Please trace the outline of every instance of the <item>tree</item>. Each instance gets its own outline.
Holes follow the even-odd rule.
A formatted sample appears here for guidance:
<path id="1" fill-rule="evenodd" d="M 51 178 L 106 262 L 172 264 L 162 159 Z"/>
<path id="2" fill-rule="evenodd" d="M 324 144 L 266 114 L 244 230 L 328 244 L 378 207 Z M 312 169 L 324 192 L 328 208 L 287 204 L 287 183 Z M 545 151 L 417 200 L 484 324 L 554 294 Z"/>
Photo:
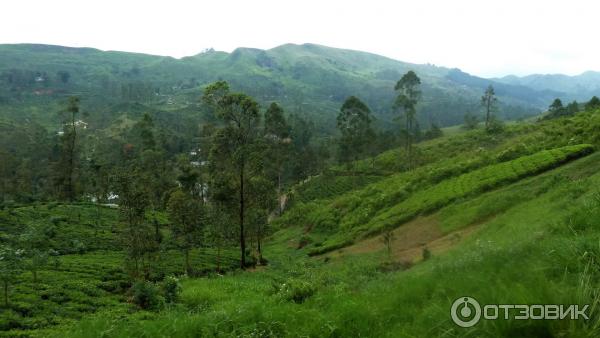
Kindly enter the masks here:
<path id="1" fill-rule="evenodd" d="M 372 118 L 370 110 L 361 100 L 354 96 L 350 96 L 343 104 L 337 117 L 337 126 L 341 134 L 340 145 L 340 157 L 341 161 L 349 164 L 353 161 L 358 160 L 368 149 L 368 144 L 374 139 L 374 133 L 371 127 Z"/>
<path id="2" fill-rule="evenodd" d="M 289 163 L 291 173 L 291 177 L 295 180 L 300 180 L 318 172 L 320 166 L 318 149 L 314 149 L 313 140 L 315 127 L 313 122 L 305 119 L 296 114 L 291 114 L 289 118 L 289 122 L 291 126 L 291 131 L 290 136 L 291 140 L 292 152 Z"/>
<path id="3" fill-rule="evenodd" d="M 71 74 L 67 71 L 62 70 L 57 72 L 57 75 L 62 83 L 65 84 L 67 84 L 69 81 Z"/>
<path id="4" fill-rule="evenodd" d="M 595 109 L 600 108 L 600 100 L 597 96 L 593 96 L 588 102 L 585 106 L 586 111 L 587 110 L 591 110 Z"/>
<path id="5" fill-rule="evenodd" d="M 22 250 L 15 250 L 14 248 L 7 246 L 0 246 L 0 280 L 3 284 L 4 298 L 4 304 L 7 308 L 9 304 L 9 286 L 16 281 L 18 276 L 22 271 L 22 261 L 23 259 L 22 254 L 23 254 Z"/>
<path id="6" fill-rule="evenodd" d="M 140 121 L 136 125 L 136 129 L 137 127 L 142 143 L 142 150 L 152 150 L 155 148 L 156 144 L 153 131 L 154 125 L 153 120 L 149 114 L 145 113 Z"/>
<path id="7" fill-rule="evenodd" d="M 142 277 L 141 272 L 146 272 L 145 277 L 148 277 L 149 271 L 149 263 L 152 253 L 158 251 L 158 246 L 152 233 L 152 229 L 147 224 L 145 220 L 145 213 L 148 207 L 149 203 L 147 192 L 139 180 L 139 173 L 132 169 L 128 168 L 125 172 L 118 173 L 116 191 L 119 197 L 119 208 L 121 220 L 125 226 L 121 237 L 128 260 L 126 267 L 135 278 Z"/>
<path id="8" fill-rule="evenodd" d="M 392 230 L 388 229 L 382 235 L 381 240 L 382 242 L 385 246 L 388 259 L 391 259 L 393 246 L 393 243 L 395 239 L 395 236 Z"/>
<path id="9" fill-rule="evenodd" d="M 190 195 L 180 189 L 176 189 L 170 196 L 167 204 L 167 208 L 171 222 L 171 226 L 173 237 L 184 256 L 184 267 L 187 274 L 191 276 L 193 272 L 191 267 L 189 254 L 192 249 L 197 246 L 200 241 L 203 227 L 205 214 L 201 203 Z"/>
<path id="10" fill-rule="evenodd" d="M 267 141 L 267 145 L 268 169 L 275 174 L 277 185 L 277 197 L 281 200 L 282 192 L 282 177 L 291 149 L 290 128 L 283 114 L 283 110 L 277 103 L 272 103 L 265 113 L 264 134 Z M 280 205 L 279 210 L 279 214 L 283 213 Z"/>
<path id="11" fill-rule="evenodd" d="M 493 86 L 489 85 L 485 91 L 481 99 L 481 103 L 484 108 L 486 117 L 485 121 L 485 125 L 486 129 L 489 127 L 493 111 L 498 100 L 497 100 Z"/>
<path id="12" fill-rule="evenodd" d="M 242 269 L 246 267 L 246 260 L 245 219 L 247 208 L 246 202 L 248 193 L 247 187 L 248 179 L 252 177 L 256 171 L 261 169 L 262 152 L 257 150 L 257 143 L 260 117 L 258 103 L 248 95 L 241 93 L 230 93 L 228 82 L 219 81 L 210 85 L 204 90 L 203 102 L 213 109 L 216 114 L 226 124 L 223 128 L 214 134 L 213 141 L 213 151 L 211 151 L 211 163 L 213 170 L 213 174 L 218 176 L 229 175 L 229 180 L 234 182 L 233 190 L 237 193 L 237 207 L 239 223 L 240 265 Z"/>
<path id="13" fill-rule="evenodd" d="M 398 93 L 394 105 L 395 108 L 400 109 L 404 112 L 406 125 L 406 149 L 408 160 L 408 165 L 410 169 L 412 166 L 412 144 L 414 137 L 413 133 L 414 131 L 416 116 L 416 106 L 421 97 L 421 92 L 420 88 L 421 80 L 414 71 L 407 71 L 396 84 L 394 88 Z"/>
<path id="14" fill-rule="evenodd" d="M 566 112 L 571 115 L 574 114 L 575 114 L 580 111 L 579 105 L 577 101 L 573 101 L 566 106 Z"/>
<path id="15" fill-rule="evenodd" d="M 464 116 L 464 128 L 468 130 L 476 129 L 479 123 L 479 119 L 474 114 L 470 113 L 466 113 Z"/>
<path id="16" fill-rule="evenodd" d="M 226 245 L 235 240 L 236 235 L 229 225 L 235 221 L 235 216 L 228 212 L 229 208 L 225 207 L 222 203 L 216 202 L 216 201 L 209 205 L 208 213 L 210 221 L 209 221 L 205 230 L 207 239 L 212 247 L 216 248 L 217 252 L 215 259 L 217 273 L 221 273 L 222 250 Z"/>
<path id="17" fill-rule="evenodd" d="M 69 98 L 66 111 L 68 115 L 66 120 L 64 133 L 62 137 L 62 143 L 60 159 L 56 169 L 57 173 L 59 187 L 61 192 L 61 196 L 69 201 L 73 201 L 76 194 L 74 184 L 74 175 L 77 164 L 76 146 L 77 138 L 77 132 L 76 117 L 79 113 L 79 98 L 74 96 Z"/>
<path id="18" fill-rule="evenodd" d="M 25 248 L 23 251 L 24 267 L 32 273 L 33 283 L 37 283 L 38 279 L 38 271 L 49 263 L 52 257 L 56 266 L 58 264 L 57 253 L 55 250 L 49 248 L 48 244 L 49 240 L 48 231 L 40 227 L 32 227 L 22 234 L 20 239 L 21 243 L 21 247 Z"/>
<path id="19" fill-rule="evenodd" d="M 443 136 L 443 132 L 439 126 L 434 122 L 432 122 L 430 128 L 424 133 L 423 138 L 427 140 L 434 139 Z"/>
<path id="20" fill-rule="evenodd" d="M 254 176 L 249 182 L 252 193 L 249 197 L 249 224 L 256 241 L 257 259 L 259 264 L 262 264 L 263 260 L 262 253 L 262 242 L 267 232 L 268 218 L 272 210 L 275 210 L 278 203 L 274 188 L 272 182 L 263 176 Z"/>
<path id="21" fill-rule="evenodd" d="M 561 100 L 558 98 L 557 97 L 549 107 L 549 111 L 551 114 L 556 116 L 561 115 L 565 112 L 565 109 L 563 105 Z"/>

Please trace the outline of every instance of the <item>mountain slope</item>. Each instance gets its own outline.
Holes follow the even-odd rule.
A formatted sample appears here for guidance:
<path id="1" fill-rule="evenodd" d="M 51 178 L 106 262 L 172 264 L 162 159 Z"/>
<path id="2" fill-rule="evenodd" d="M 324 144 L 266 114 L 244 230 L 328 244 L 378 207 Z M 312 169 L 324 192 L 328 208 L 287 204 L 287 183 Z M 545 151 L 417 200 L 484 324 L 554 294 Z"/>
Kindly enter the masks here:
<path id="1" fill-rule="evenodd" d="M 308 115 L 320 121 L 324 128 L 333 128 L 336 114 L 343 100 L 350 95 L 356 95 L 367 102 L 383 125 L 394 119 L 391 105 L 395 94 L 393 88 L 396 81 L 408 70 L 415 70 L 422 79 L 423 99 L 419 107 L 421 124 L 426 127 L 431 121 L 442 125 L 461 124 L 464 112 L 478 112 L 480 94 L 489 83 L 499 87 L 498 93 L 502 107 L 499 113 L 502 117 L 515 118 L 536 114 L 555 95 L 544 92 L 471 76 L 460 71 L 428 65 L 411 64 L 364 52 L 332 48 L 313 44 L 287 44 L 267 50 L 239 48 L 231 53 L 208 51 L 194 56 L 176 59 L 169 57 L 110 51 L 106 52 L 95 49 L 23 44 L 19 45 L 0 45 L 0 114 L 21 117 L 33 116 L 43 120 L 47 111 L 57 110 L 66 95 L 80 95 L 88 109 L 109 111 L 112 105 L 124 102 L 139 102 L 165 110 L 177 110 L 196 105 L 202 86 L 219 79 L 228 80 L 235 89 L 244 91 L 254 96 L 263 104 L 277 100 L 289 111 Z"/>
<path id="2" fill-rule="evenodd" d="M 575 76 L 570 76 L 559 74 L 534 74 L 522 77 L 518 77 L 513 75 L 500 78 L 493 80 L 495 81 L 511 85 L 525 86 L 531 89 L 541 91 L 549 90 L 557 93 L 556 96 L 566 101 L 576 100 L 580 101 L 584 101 L 595 95 L 600 95 L 600 72 L 589 71 Z"/>
<path id="3" fill-rule="evenodd" d="M 296 238 L 297 246 L 310 255 L 317 255 L 347 246 L 363 238 L 395 228 L 420 215 L 426 215 L 443 207 L 499 187 L 551 169 L 592 152 L 592 146 L 583 143 L 598 145 L 597 129 L 600 124 L 599 112 L 588 111 L 569 118 L 556 119 L 533 124 L 525 123 L 512 126 L 502 135 L 491 135 L 477 130 L 422 143 L 417 146 L 420 160 L 416 170 L 395 172 L 396 163 L 405 157 L 403 150 L 389 151 L 378 156 L 373 161 L 367 160 L 357 163 L 351 177 L 344 177 L 342 172 L 322 179 L 318 177 L 300 185 L 292 193 L 292 206 L 277 222 L 282 229 L 281 237 L 288 237 L 289 229 L 300 228 L 302 232 L 301 238 Z M 343 183 L 347 179 L 355 184 L 349 186 Z"/>

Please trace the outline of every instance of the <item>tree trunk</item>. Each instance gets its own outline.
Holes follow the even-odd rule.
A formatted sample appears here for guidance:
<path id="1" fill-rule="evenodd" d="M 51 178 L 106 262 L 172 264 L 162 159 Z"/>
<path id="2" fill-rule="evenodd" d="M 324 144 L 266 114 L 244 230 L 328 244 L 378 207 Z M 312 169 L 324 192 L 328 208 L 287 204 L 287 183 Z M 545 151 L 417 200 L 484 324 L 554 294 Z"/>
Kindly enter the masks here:
<path id="1" fill-rule="evenodd" d="M 278 173 L 278 182 L 277 191 L 278 203 L 278 207 L 279 215 L 282 215 L 283 211 L 283 207 L 281 203 L 281 168 L 279 168 Z"/>
<path id="2" fill-rule="evenodd" d="M 217 265 L 216 263 L 217 267 L 217 273 L 221 273 L 221 245 L 218 245 L 217 248 Z"/>
<path id="3" fill-rule="evenodd" d="M 8 281 L 4 281 L 4 303 L 5 307 L 8 307 Z"/>
<path id="4" fill-rule="evenodd" d="M 157 212 L 153 211 L 152 216 L 155 229 L 155 239 L 157 243 L 160 243 L 161 241 L 160 231 L 159 227 L 159 223 L 156 218 L 156 213 Z"/>
<path id="5" fill-rule="evenodd" d="M 491 99 L 489 98 L 487 98 L 486 101 L 486 118 L 485 127 L 487 128 L 489 126 L 490 112 Z"/>
<path id="6" fill-rule="evenodd" d="M 240 251 L 241 249 L 240 265 L 241 269 L 244 269 L 246 264 L 245 255 L 245 244 L 244 221 L 244 213 L 245 209 L 244 200 L 244 167 L 242 163 L 239 174 L 240 178 L 240 184 L 239 207 L 239 212 L 240 234 Z"/>
<path id="7" fill-rule="evenodd" d="M 261 239 L 261 235 L 259 232 L 257 235 L 257 246 L 258 260 L 258 264 L 261 265 L 262 265 L 262 256 Z"/>
<path id="8" fill-rule="evenodd" d="M 185 261 L 185 270 L 187 275 L 190 276 L 191 274 L 191 269 L 189 259 L 189 249 L 186 248 L 184 251 Z"/>
<path id="9" fill-rule="evenodd" d="M 71 120 L 72 133 L 70 141 L 69 154 L 68 164 L 67 171 L 68 176 L 67 179 L 67 197 L 70 202 L 72 202 L 74 197 L 73 181 L 74 161 L 75 146 L 76 138 L 75 116 L 76 115 L 72 114 L 72 122 Z"/>

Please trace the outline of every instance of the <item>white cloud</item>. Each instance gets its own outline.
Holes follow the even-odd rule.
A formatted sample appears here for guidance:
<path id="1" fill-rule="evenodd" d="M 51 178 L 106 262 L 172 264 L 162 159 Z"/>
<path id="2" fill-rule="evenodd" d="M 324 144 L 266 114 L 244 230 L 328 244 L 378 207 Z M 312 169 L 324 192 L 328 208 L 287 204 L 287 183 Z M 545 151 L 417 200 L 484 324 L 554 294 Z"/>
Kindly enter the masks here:
<path id="1" fill-rule="evenodd" d="M 298 43 L 312 42 L 337 47 L 363 50 L 405 61 L 458 67 L 468 72 L 484 76 L 537 73 L 559 73 L 576 74 L 588 70 L 600 70 L 600 47 L 597 43 L 596 16 L 600 8 L 597 2 L 579 0 L 565 1 L 509 0 L 492 2 L 462 0 L 448 1 L 439 0 L 397 1 L 374 0 L 362 1 L 328 1 L 324 0 L 286 1 L 281 0 L 197 1 L 172 0 L 166 1 L 145 1 L 107 0 L 72 1 L 62 0 L 46 1 L 18 0 L 2 4 L 3 17 L 0 21 L 0 43 L 16 43 L 25 42 L 94 47 L 106 50 L 122 50 L 180 57 L 195 54 L 208 47 L 228 51 L 240 46 L 270 48 L 287 42 Z"/>

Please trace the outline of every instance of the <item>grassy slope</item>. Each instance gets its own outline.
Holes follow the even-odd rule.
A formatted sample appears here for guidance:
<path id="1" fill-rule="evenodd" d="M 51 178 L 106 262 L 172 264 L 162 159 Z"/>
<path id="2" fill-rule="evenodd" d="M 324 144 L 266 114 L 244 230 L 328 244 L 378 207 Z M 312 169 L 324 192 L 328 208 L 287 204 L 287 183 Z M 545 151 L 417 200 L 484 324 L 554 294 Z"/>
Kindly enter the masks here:
<path id="1" fill-rule="evenodd" d="M 596 304 L 600 268 L 597 263 L 600 252 L 600 197 L 597 187 L 600 182 L 600 154 L 596 153 L 542 174 L 481 194 L 457 200 L 435 213 L 441 232 L 447 234 L 475 226 L 476 231 L 423 262 L 390 262 L 382 249 L 354 255 L 350 252 L 338 259 L 306 257 L 307 250 L 296 250 L 298 240 L 307 232 L 304 227 L 291 224 L 277 233 L 265 247 L 265 254 L 271 263 L 266 269 L 229 274 L 225 276 L 182 280 L 183 292 L 180 303 L 159 312 L 132 312 L 129 306 L 114 302 L 77 323 L 61 322 L 61 326 L 31 333 L 43 336 L 91 337 L 107 335 L 125 337 L 154 336 L 192 337 L 204 334 L 210 336 L 391 336 L 540 336 L 559 335 L 596 336 L 600 325 L 596 313 L 589 322 L 541 321 L 483 322 L 471 329 L 460 329 L 450 322 L 449 309 L 453 299 L 468 294 L 485 303 L 527 303 Z M 589 113 L 570 119 L 518 126 L 495 139 L 479 138 L 477 132 L 454 136 L 422 145 L 420 150 L 432 161 L 425 161 L 423 168 L 436 169 L 445 174 L 432 176 L 442 180 L 462 173 L 453 169 L 451 159 L 461 154 L 465 160 L 477 143 L 484 144 L 479 164 L 468 170 L 491 163 L 508 163 L 509 159 L 570 143 L 597 143 L 599 114 Z M 393 168 L 396 164 L 388 159 L 399 154 L 390 153 L 379 156 Z M 445 153 L 449 157 L 436 162 L 435 153 Z M 427 184 L 430 173 L 426 173 L 420 184 Z"/>
<path id="2" fill-rule="evenodd" d="M 590 321 L 484 321 L 470 329 L 459 328 L 450 321 L 449 308 L 454 299 L 468 294 L 483 303 L 591 304 L 597 309 L 598 262 L 600 231 L 597 227 L 600 214 L 600 197 L 596 188 L 600 182 L 600 154 L 595 154 L 549 172 L 440 210 L 442 223 L 453 222 L 463 226 L 472 223 L 482 208 L 489 208 L 476 234 L 442 255 L 435 256 L 407 270 L 391 271 L 383 253 L 352 256 L 326 263 L 322 260 L 301 258 L 280 247 L 286 243 L 271 243 L 266 252 L 289 252 L 274 259 L 273 265 L 262 271 L 234 274 L 223 277 L 184 281 L 181 305 L 159 313 L 143 313 L 125 317 L 117 312 L 100 314 L 84 320 L 69 330 L 68 337 L 100 337 L 106 331 L 115 336 L 165 336 L 192 337 L 200 335 L 215 336 L 361 336 L 384 337 L 449 336 L 554 336 L 561 335 L 594 336 L 600 333 L 598 315 L 593 315 Z M 527 192 L 527 197 L 511 205 L 492 203 L 498 199 L 518 195 Z M 462 210 L 465 220 L 458 222 L 453 210 Z"/>
<path id="3" fill-rule="evenodd" d="M 361 236 L 399 225 L 416 215 L 429 212 L 455 198 L 459 198 L 516 180 L 524 176 L 538 173 L 542 169 L 552 167 L 552 160 L 544 155 L 543 150 L 581 143 L 600 144 L 597 131 L 600 127 L 600 115 L 596 112 L 587 112 L 574 117 L 535 123 L 522 123 L 509 126 L 505 134 L 489 135 L 481 131 L 471 131 L 434 140 L 418 145 L 419 166 L 414 171 L 406 171 L 399 159 L 403 157 L 403 150 L 392 150 L 377 156 L 373 162 L 369 160 L 362 161 L 355 166 L 362 177 L 372 177 L 373 173 L 379 175 L 375 182 L 367 185 L 357 184 L 344 190 L 340 189 L 339 178 L 332 177 L 329 181 L 317 178 L 304 184 L 297 189 L 294 206 L 276 223 L 283 229 L 274 237 L 295 238 L 297 245 L 314 254 L 322 253 L 347 245 Z M 313 200 L 305 203 L 302 192 L 307 192 Z M 331 190 L 339 190 L 339 195 L 331 195 Z M 559 157 L 555 159 L 558 163 L 562 161 Z M 542 165 L 547 159 L 551 162 Z"/>

